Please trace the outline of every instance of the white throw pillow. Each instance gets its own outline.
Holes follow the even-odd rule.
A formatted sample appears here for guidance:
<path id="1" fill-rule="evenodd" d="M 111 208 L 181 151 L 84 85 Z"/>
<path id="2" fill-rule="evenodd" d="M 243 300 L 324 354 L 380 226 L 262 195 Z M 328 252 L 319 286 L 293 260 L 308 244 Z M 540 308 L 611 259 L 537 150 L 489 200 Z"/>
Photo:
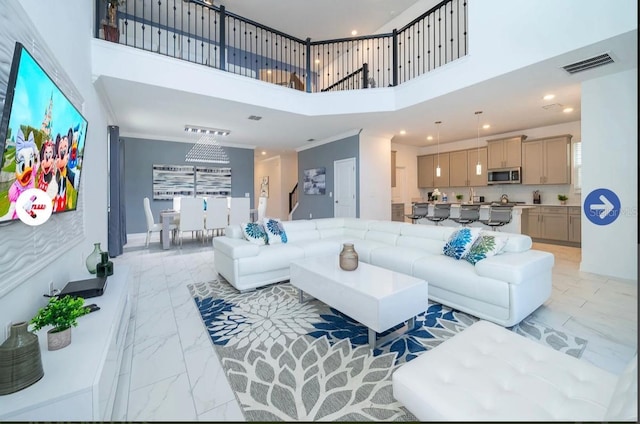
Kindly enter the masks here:
<path id="1" fill-rule="evenodd" d="M 506 245 L 508 240 L 508 237 L 497 237 L 493 235 L 481 234 L 473 244 L 468 253 L 463 257 L 469 262 L 474 265 L 479 261 L 486 258 L 500 254 Z"/>
<path id="2" fill-rule="evenodd" d="M 264 228 L 262 224 L 258 223 L 242 223 L 241 226 L 243 235 L 246 240 L 254 244 L 260 245 L 264 245 L 268 243 L 268 238 Z"/>
<path id="3" fill-rule="evenodd" d="M 268 243 L 270 244 L 287 243 L 287 236 L 283 226 L 279 219 L 264 217 L 264 227 L 266 231 L 268 238 Z"/>
<path id="4" fill-rule="evenodd" d="M 482 229 L 475 227 L 462 227 L 452 233 L 448 240 L 443 248 L 443 254 L 444 254 L 458 260 L 462 258 L 468 253 L 476 239 L 478 238 Z"/>

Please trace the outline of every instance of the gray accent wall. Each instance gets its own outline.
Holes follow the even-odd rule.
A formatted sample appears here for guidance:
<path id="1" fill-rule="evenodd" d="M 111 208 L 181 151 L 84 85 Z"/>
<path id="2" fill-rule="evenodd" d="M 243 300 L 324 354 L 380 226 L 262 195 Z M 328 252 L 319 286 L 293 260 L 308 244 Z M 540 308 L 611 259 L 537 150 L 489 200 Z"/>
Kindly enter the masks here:
<path id="1" fill-rule="evenodd" d="M 309 219 L 310 213 L 313 219 L 334 217 L 334 197 L 330 197 L 329 193 L 334 191 L 334 161 L 355 157 L 356 161 L 356 199 L 360 197 L 359 176 L 359 134 L 298 152 L 298 175 L 299 205 L 293 215 L 293 219 Z M 303 188 L 304 170 L 321 167 L 326 167 L 326 195 L 312 195 L 304 194 Z M 359 204 L 356 204 L 356 216 L 360 216 Z"/>
<path id="2" fill-rule="evenodd" d="M 254 205 L 254 153 L 253 149 L 226 147 L 224 149 L 230 161 L 230 165 L 220 165 L 207 163 L 185 162 L 185 157 L 189 150 L 193 147 L 192 143 L 175 142 L 156 140 L 120 137 L 124 140 L 125 160 L 125 200 L 127 233 L 132 234 L 146 232 L 146 222 L 143 207 L 143 197 L 149 197 L 152 212 L 157 223 L 160 211 L 172 208 L 172 200 L 153 200 L 152 168 L 153 164 L 199 165 L 211 167 L 231 167 L 231 197 L 244 197 L 247 192 L 251 199 L 251 209 Z"/>

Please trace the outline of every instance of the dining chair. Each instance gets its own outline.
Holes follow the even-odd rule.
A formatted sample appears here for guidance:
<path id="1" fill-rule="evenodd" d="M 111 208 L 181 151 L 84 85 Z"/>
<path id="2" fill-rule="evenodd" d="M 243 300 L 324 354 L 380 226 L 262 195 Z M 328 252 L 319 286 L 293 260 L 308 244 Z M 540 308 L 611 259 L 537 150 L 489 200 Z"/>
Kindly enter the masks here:
<path id="1" fill-rule="evenodd" d="M 180 210 L 181 201 L 181 197 L 174 197 L 173 200 L 173 210 L 179 212 Z"/>
<path id="2" fill-rule="evenodd" d="M 147 228 L 147 232 L 145 244 L 145 248 L 149 246 L 150 238 L 152 233 L 156 232 L 160 233 L 164 227 L 159 223 L 155 223 L 154 219 L 153 214 L 150 207 L 150 201 L 148 197 L 144 197 L 143 202 L 145 215 Z M 170 224 L 169 227 L 170 232 L 170 236 L 176 228 L 176 224 Z"/>
<path id="3" fill-rule="evenodd" d="M 180 220 L 178 224 L 178 230 L 180 241 L 180 245 L 182 247 L 184 232 L 195 232 L 196 236 L 204 235 L 204 211 L 202 199 L 196 198 L 183 197 L 180 202 L 180 212 L 179 214 Z"/>
<path id="4" fill-rule="evenodd" d="M 229 225 L 233 225 L 245 223 L 250 221 L 250 199 L 246 197 L 232 197 L 230 200 L 229 221 Z"/>
<path id="5" fill-rule="evenodd" d="M 207 198 L 207 207 L 205 215 L 205 230 L 207 231 L 207 235 L 211 232 L 213 238 L 219 231 L 224 229 L 228 225 L 229 213 L 226 198 Z"/>

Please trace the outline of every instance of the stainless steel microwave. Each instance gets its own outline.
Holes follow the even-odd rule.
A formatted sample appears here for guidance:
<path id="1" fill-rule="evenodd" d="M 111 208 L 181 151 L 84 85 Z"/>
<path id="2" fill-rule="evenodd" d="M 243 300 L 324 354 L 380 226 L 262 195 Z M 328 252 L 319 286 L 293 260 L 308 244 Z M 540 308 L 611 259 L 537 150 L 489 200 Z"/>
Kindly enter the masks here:
<path id="1" fill-rule="evenodd" d="M 513 168 L 487 170 L 488 185 L 499 184 L 521 184 L 521 167 L 515 167 Z"/>

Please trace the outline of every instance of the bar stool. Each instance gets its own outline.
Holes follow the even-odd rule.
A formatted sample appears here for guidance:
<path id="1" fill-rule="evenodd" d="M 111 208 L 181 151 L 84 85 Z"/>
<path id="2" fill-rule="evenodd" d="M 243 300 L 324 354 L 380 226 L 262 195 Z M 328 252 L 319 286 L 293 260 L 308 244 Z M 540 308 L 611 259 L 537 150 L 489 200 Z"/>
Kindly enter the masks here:
<path id="1" fill-rule="evenodd" d="M 491 205 L 489 211 L 489 218 L 486 220 L 479 220 L 484 224 L 490 227 L 494 231 L 499 231 L 499 227 L 503 226 L 511 222 L 512 216 L 512 212 L 513 206 L 495 206 Z"/>
<path id="2" fill-rule="evenodd" d="M 438 203 L 434 205 L 434 214 L 431 216 L 427 215 L 426 218 L 431 221 L 435 223 L 435 225 L 442 225 L 441 222 L 449 218 L 450 214 L 450 209 L 451 205 L 447 203 L 447 204 L 442 203 Z"/>
<path id="3" fill-rule="evenodd" d="M 425 218 L 428 212 L 428 204 L 426 203 L 415 203 L 412 208 L 412 214 L 408 215 L 404 215 L 408 218 L 411 219 L 413 224 L 417 224 L 415 223 L 420 219 Z"/>
<path id="4" fill-rule="evenodd" d="M 463 226 L 467 226 L 470 224 L 479 220 L 480 205 L 474 205 L 464 204 L 460 206 L 460 212 L 459 217 L 455 218 L 450 218 L 455 222 Z"/>

